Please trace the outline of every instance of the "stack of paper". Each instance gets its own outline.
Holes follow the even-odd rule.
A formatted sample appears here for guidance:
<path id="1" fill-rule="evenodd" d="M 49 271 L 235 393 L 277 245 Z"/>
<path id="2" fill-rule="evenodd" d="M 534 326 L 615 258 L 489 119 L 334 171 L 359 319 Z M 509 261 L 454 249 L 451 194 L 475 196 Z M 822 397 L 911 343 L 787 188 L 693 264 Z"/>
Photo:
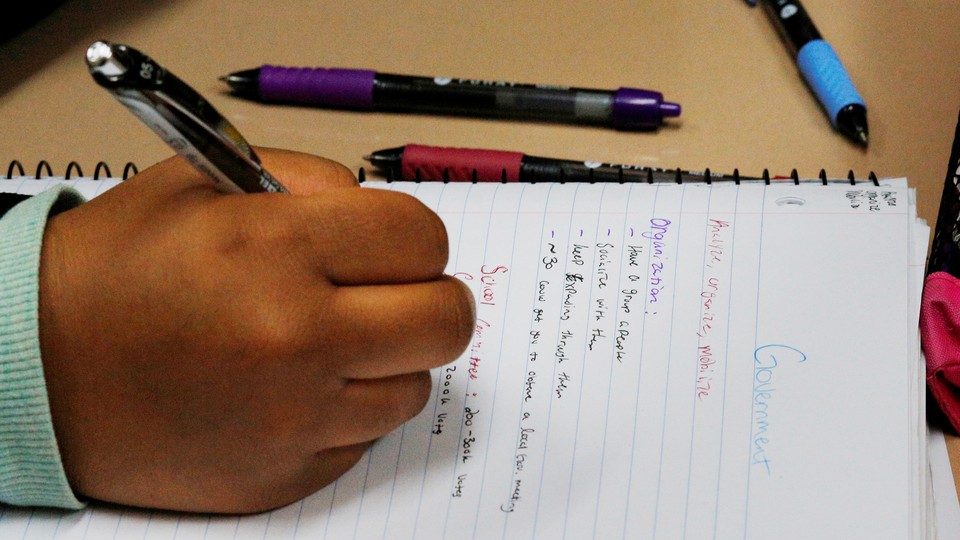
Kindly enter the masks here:
<path id="1" fill-rule="evenodd" d="M 489 185 L 392 183 L 381 187 L 411 193 L 442 215 L 451 242 L 448 272 L 463 279 L 475 293 L 479 315 L 472 344 L 457 362 L 435 371 L 434 396 L 421 414 L 377 443 L 355 468 L 331 486 L 287 508 L 255 516 L 189 516 L 96 506 L 76 514 L 7 508 L 0 518 L 0 536 L 7 538 L 537 538 L 923 538 L 933 535 L 922 369 L 916 328 L 928 228 L 917 219 L 912 192 L 902 179 L 879 183 L 658 185 L 582 184 Z"/>

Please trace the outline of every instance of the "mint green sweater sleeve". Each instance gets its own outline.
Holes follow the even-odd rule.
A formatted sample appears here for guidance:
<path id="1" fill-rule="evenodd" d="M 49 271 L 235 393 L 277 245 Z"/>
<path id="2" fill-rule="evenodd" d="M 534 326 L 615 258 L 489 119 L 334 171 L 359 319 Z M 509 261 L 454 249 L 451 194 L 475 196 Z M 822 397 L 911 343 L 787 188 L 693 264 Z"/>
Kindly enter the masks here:
<path id="1" fill-rule="evenodd" d="M 0 501 L 8 504 L 51 506 L 75 509 L 84 506 L 73 493 L 66 479 L 52 424 L 40 352 L 38 322 L 39 268 L 42 238 L 48 216 L 80 204 L 83 200 L 79 193 L 69 188 L 58 186 L 16 205 L 0 219 Z"/>

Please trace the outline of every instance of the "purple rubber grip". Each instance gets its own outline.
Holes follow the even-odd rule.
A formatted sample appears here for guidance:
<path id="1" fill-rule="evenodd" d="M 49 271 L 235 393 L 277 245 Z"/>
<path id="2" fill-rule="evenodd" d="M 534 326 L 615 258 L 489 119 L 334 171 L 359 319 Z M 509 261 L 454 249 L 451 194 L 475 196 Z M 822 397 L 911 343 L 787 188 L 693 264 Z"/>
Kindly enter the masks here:
<path id="1" fill-rule="evenodd" d="M 259 80 L 259 89 L 261 98 L 266 101 L 288 102 L 339 107 L 368 109 L 373 108 L 373 91 L 375 71 L 369 70 L 326 68 L 288 68 L 267 65 L 260 67 Z"/>
<path id="2" fill-rule="evenodd" d="M 615 91 L 611 117 L 612 123 L 619 128 L 652 128 L 660 125 L 664 116 L 672 117 L 680 115 L 680 105 L 663 101 L 663 95 L 659 92 L 634 88 L 622 87 Z"/>

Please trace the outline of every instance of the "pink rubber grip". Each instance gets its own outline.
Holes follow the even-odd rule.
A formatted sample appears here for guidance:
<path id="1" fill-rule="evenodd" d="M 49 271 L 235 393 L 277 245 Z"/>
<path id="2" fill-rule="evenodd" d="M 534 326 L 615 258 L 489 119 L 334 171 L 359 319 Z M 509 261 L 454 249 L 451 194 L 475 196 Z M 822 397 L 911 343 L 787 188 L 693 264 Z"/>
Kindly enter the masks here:
<path id="1" fill-rule="evenodd" d="M 447 148 L 413 145 L 406 145 L 403 151 L 401 177 L 407 180 L 416 180 L 419 170 L 419 179 L 427 181 L 444 181 L 444 171 L 447 171 L 447 179 L 452 182 L 470 182 L 474 180 L 474 170 L 477 182 L 501 182 L 505 178 L 507 182 L 519 182 L 519 173 L 523 154 L 518 152 L 475 149 Z"/>

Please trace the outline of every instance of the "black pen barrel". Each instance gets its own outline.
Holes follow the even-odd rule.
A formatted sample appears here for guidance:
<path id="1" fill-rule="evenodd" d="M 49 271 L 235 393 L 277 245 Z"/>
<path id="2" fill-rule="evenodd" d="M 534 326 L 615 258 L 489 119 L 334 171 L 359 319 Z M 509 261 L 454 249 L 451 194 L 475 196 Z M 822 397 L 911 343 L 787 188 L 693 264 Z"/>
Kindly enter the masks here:
<path id="1" fill-rule="evenodd" d="M 578 88 L 554 87 L 524 84 L 436 78 L 377 73 L 373 90 L 373 99 L 378 107 L 398 111 L 417 111 L 450 114 L 508 118 L 537 118 L 546 120 L 570 122 L 599 123 L 609 122 L 612 112 L 614 92 Z"/>
<path id="2" fill-rule="evenodd" d="M 821 35 L 812 20 L 803 6 L 795 0 L 761 0 L 761 6 L 773 22 L 775 27 L 790 50 L 794 57 L 802 47 L 809 42 L 822 39 Z"/>
<path id="3" fill-rule="evenodd" d="M 648 182 L 654 183 L 669 182 L 702 182 L 708 180 L 707 171 L 700 172 L 622 164 L 615 164 L 566 160 L 525 156 L 521 163 L 519 178 L 523 182 L 553 181 L 588 182 L 602 183 L 611 182 L 637 183 Z M 709 180 L 732 179 L 726 175 L 710 174 Z"/>

